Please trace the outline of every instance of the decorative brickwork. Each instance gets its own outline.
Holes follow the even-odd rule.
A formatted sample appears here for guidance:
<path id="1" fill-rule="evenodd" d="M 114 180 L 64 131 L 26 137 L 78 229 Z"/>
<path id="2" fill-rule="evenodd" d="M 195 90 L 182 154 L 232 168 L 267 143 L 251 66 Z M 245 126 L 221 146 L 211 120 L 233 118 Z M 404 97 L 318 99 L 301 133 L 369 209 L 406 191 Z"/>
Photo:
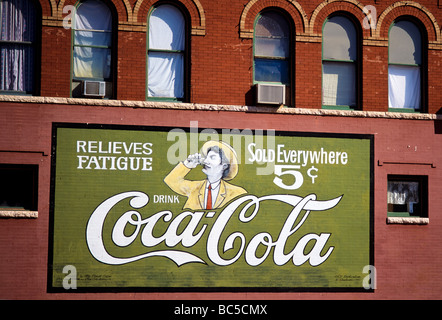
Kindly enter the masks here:
<path id="1" fill-rule="evenodd" d="M 253 72 L 253 45 L 254 23 L 259 12 L 267 8 L 277 8 L 287 14 L 294 28 L 293 55 L 294 65 L 292 69 L 294 88 L 289 107 L 302 108 L 321 108 L 321 58 L 322 26 L 329 15 L 341 12 L 351 16 L 361 31 L 362 61 L 361 73 L 362 91 L 362 110 L 387 112 L 388 29 L 395 18 L 406 15 L 414 17 L 425 28 L 428 39 L 428 112 L 438 112 L 439 107 L 429 102 L 439 101 L 442 90 L 438 61 L 442 47 L 441 30 L 439 24 L 442 19 L 442 10 L 431 2 L 400 1 L 383 3 L 368 1 L 363 3 L 355 0 L 300 1 L 286 0 L 254 0 L 232 1 L 227 9 L 222 3 L 202 0 L 181 0 L 176 2 L 188 16 L 189 30 L 190 66 L 188 75 L 190 82 L 188 102 L 242 105 L 254 105 Z M 114 8 L 117 37 L 115 98 L 127 100 L 146 100 L 146 36 L 148 11 L 159 1 L 151 0 L 107 0 Z M 77 0 L 41 0 L 42 16 L 42 35 L 41 96 L 70 96 L 71 35 L 65 24 L 68 20 L 70 12 L 62 10 L 68 5 L 75 5 Z M 380 85 L 373 86 L 373 78 Z"/>

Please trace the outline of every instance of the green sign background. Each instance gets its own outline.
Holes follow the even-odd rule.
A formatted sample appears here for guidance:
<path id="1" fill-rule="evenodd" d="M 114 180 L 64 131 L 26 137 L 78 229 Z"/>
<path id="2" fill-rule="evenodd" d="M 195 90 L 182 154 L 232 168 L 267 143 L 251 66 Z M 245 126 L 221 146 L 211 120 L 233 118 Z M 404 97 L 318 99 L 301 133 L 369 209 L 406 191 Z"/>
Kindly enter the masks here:
<path id="1" fill-rule="evenodd" d="M 276 265 L 273 259 L 274 247 L 262 264 L 255 266 L 247 265 L 243 252 L 237 261 L 227 266 L 219 266 L 208 258 L 207 236 L 225 206 L 215 210 L 214 217 L 208 217 L 206 210 L 195 232 L 201 231 L 203 226 L 207 226 L 200 240 L 189 248 L 180 243 L 172 248 L 163 242 L 154 247 L 145 247 L 140 239 L 142 229 L 132 244 L 123 247 L 115 245 L 111 238 L 113 227 L 122 214 L 132 209 L 138 211 L 144 219 L 164 210 L 171 210 L 174 218 L 188 209 L 183 208 L 186 198 L 173 192 L 163 180 L 177 163 L 170 163 L 171 156 L 185 160 L 194 142 L 198 141 L 198 148 L 217 135 L 203 130 L 198 133 L 175 129 L 180 134 L 170 134 L 172 128 L 153 128 L 54 124 L 53 168 L 51 228 L 52 244 L 49 260 L 49 290 L 63 290 L 64 281 L 75 275 L 77 289 L 141 290 L 260 290 L 301 290 L 324 289 L 363 290 L 364 267 L 373 264 L 371 195 L 372 191 L 372 136 L 332 135 L 304 133 L 281 133 L 271 134 L 259 132 L 246 136 L 239 134 L 223 135 L 221 130 L 217 131 L 218 137 L 236 148 L 239 158 L 238 175 L 228 183 L 245 188 L 248 195 L 263 196 L 277 194 L 292 194 L 303 198 L 314 193 L 318 200 L 328 200 L 344 196 L 334 208 L 323 211 L 312 211 L 299 229 L 286 241 L 284 253 L 288 254 L 305 234 L 331 233 L 320 255 L 325 255 L 328 248 L 333 247 L 330 257 L 318 266 L 312 266 L 308 261 L 298 266 L 290 260 L 282 265 Z M 130 198 L 123 200 L 110 210 L 103 225 L 103 243 L 110 256 L 125 258 L 159 250 L 177 250 L 190 253 L 202 259 L 205 263 L 187 263 L 180 266 L 166 257 L 149 257 L 125 264 L 115 265 L 100 262 L 92 254 L 86 239 L 87 224 L 94 210 L 108 198 L 126 191 L 139 191 L 149 195 L 150 202 L 143 208 L 133 209 L 129 205 Z M 269 200 L 261 202 L 257 215 L 249 223 L 241 222 L 236 211 L 227 224 L 219 242 L 218 253 L 225 259 L 232 259 L 240 249 L 240 240 L 236 240 L 232 249 L 222 252 L 227 237 L 234 232 L 240 232 L 245 236 L 246 246 L 255 235 L 262 232 L 270 234 L 274 243 L 293 207 L 282 202 Z M 278 162 L 278 144 L 281 152 L 291 150 L 337 152 L 348 154 L 346 164 L 314 163 L 294 163 Z M 110 161 L 105 169 L 97 169 L 97 163 L 79 162 L 79 156 L 89 159 L 94 156 L 137 157 L 152 157 L 151 170 L 110 170 Z M 304 178 L 303 185 L 294 190 L 284 189 L 275 184 L 275 165 L 299 165 L 298 171 Z M 105 153 L 109 142 L 137 143 L 138 147 L 151 142 L 152 155 L 147 155 L 116 149 L 122 153 Z M 249 142 L 261 143 L 264 150 L 275 150 L 275 160 L 269 163 L 247 161 L 252 157 L 249 151 L 257 151 Z M 102 149 L 93 148 L 86 153 L 78 149 L 78 141 L 102 141 Z M 155 237 L 162 237 L 171 221 L 159 220 L 153 230 Z M 187 175 L 186 179 L 201 180 L 206 178 L 199 165 Z M 179 199 L 179 203 L 153 203 L 157 195 L 171 196 L 167 199 Z M 294 184 L 294 177 L 289 174 L 280 177 L 285 185 Z M 307 243 L 303 253 L 308 254 L 316 243 L 312 240 Z M 184 231 L 190 220 L 186 217 L 179 226 L 179 233 Z M 128 236 L 134 233 L 135 227 L 127 224 L 124 232 Z M 266 246 L 259 245 L 257 257 L 265 254 Z M 75 274 L 66 272 L 65 265 L 75 269 Z M 269 174 L 256 174 L 267 166 Z M 296 223 L 306 214 L 303 209 Z"/>

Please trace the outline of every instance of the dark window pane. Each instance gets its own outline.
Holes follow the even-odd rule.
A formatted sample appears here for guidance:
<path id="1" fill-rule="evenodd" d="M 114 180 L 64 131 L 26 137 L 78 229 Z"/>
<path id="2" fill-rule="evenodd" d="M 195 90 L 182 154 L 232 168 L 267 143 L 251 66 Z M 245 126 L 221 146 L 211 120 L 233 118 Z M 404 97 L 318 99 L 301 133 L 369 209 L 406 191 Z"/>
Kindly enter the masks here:
<path id="1" fill-rule="evenodd" d="M 279 60 L 259 59 L 255 59 L 255 80 L 258 81 L 275 82 L 284 83 L 288 83 L 289 76 L 288 73 L 288 68 L 289 68 L 287 60 Z"/>
<path id="2" fill-rule="evenodd" d="M 16 209 L 37 210 L 37 178 L 38 166 L 30 165 L 0 165 L 0 209 Z"/>
<path id="3" fill-rule="evenodd" d="M 255 28 L 254 54 L 255 56 L 255 81 L 275 82 L 289 84 L 289 79 L 290 35 L 289 25 L 285 18 L 280 14 L 272 11 L 262 13 L 257 22 Z M 271 58 L 283 58 L 281 59 L 269 59 Z"/>
<path id="4" fill-rule="evenodd" d="M 276 12 L 265 12 L 260 16 L 256 25 L 255 34 L 256 37 L 273 38 L 282 38 L 289 39 L 289 27 L 286 21 L 281 15 Z"/>
<path id="5" fill-rule="evenodd" d="M 388 181 L 387 199 L 388 211 L 388 216 L 395 217 L 393 216 L 402 217 L 427 217 L 428 178 L 423 176 L 389 176 Z"/>

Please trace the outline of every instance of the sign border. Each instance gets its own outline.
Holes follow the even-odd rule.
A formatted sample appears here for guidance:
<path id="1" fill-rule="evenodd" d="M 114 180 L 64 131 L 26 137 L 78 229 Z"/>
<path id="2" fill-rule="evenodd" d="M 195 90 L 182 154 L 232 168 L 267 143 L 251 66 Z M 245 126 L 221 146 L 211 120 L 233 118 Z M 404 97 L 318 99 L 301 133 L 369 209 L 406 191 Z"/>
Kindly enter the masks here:
<path id="1" fill-rule="evenodd" d="M 146 293 L 165 292 L 221 292 L 234 292 L 238 293 L 257 292 L 277 293 L 278 292 L 348 292 L 360 292 L 373 293 L 375 289 L 370 287 L 370 289 L 346 287 L 331 287 L 327 288 L 319 287 L 81 287 L 74 289 L 66 289 L 59 287 L 54 287 L 52 282 L 53 274 L 52 262 L 54 257 L 53 255 L 54 237 L 54 217 L 56 166 L 57 132 L 58 128 L 91 129 L 116 130 L 149 131 L 162 131 L 176 129 L 184 130 L 187 133 L 196 128 L 186 127 L 137 125 L 104 124 L 96 123 L 75 123 L 53 122 L 52 127 L 50 189 L 48 247 L 47 293 L 97 293 L 120 292 L 142 292 Z M 370 140 L 370 166 L 369 235 L 369 257 L 370 265 L 374 267 L 374 164 L 374 134 L 341 133 L 294 131 L 281 131 L 275 130 L 275 136 L 311 137 L 326 138 L 357 139 Z M 225 129 L 234 130 L 226 128 L 212 128 L 218 133 Z M 207 128 L 197 127 L 198 133 Z M 250 129 L 253 133 L 258 129 Z"/>

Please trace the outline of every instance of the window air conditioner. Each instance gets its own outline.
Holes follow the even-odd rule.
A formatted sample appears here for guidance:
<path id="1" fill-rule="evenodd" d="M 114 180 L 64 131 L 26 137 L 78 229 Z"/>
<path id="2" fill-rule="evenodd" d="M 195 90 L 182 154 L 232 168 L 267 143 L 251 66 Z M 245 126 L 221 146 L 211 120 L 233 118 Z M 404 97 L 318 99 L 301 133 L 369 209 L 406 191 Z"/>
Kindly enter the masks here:
<path id="1" fill-rule="evenodd" d="M 84 81 L 83 84 L 84 88 L 83 92 L 84 96 L 96 96 L 103 97 L 105 96 L 106 88 L 106 83 L 103 81 Z"/>
<path id="2" fill-rule="evenodd" d="M 286 85 L 270 84 L 263 84 L 259 83 L 261 84 L 257 84 L 257 104 L 271 104 L 278 105 L 285 104 L 285 93 Z"/>

